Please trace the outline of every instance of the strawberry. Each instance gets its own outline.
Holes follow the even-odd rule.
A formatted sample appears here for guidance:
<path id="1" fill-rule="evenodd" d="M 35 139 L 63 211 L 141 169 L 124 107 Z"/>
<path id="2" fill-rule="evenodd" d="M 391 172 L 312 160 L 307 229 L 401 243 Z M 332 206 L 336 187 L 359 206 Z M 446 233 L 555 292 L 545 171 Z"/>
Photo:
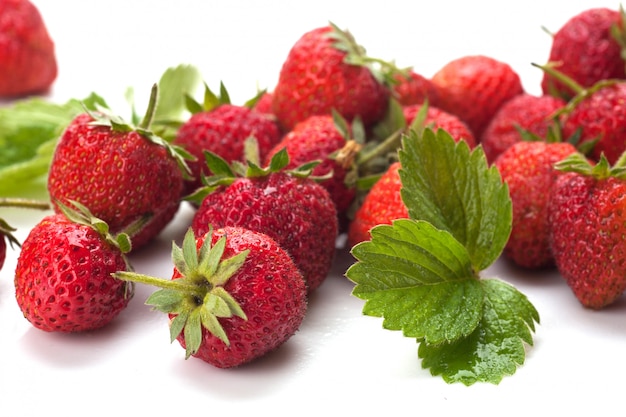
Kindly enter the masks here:
<path id="1" fill-rule="evenodd" d="M 50 332 L 80 332 L 101 328 L 110 322 L 126 308 L 133 295 L 133 286 L 112 277 L 112 273 L 126 270 L 130 267 L 124 254 L 130 249 L 130 242 L 126 234 L 110 235 L 106 223 L 92 216 L 84 206 L 78 204 L 76 211 L 57 202 L 63 213 L 49 214 L 33 227 L 23 242 L 17 262 L 14 281 L 18 305 L 27 320 L 36 328 Z"/>
<path id="2" fill-rule="evenodd" d="M 358 115 L 366 126 L 370 126 L 384 116 L 390 92 L 389 88 L 379 79 L 368 65 L 370 61 L 365 57 L 363 48 L 356 44 L 355 40 L 349 32 L 343 31 L 331 24 L 311 30 L 302 35 L 292 47 L 280 70 L 278 82 L 273 92 L 272 109 L 284 131 L 289 131 L 298 123 L 312 115 L 321 114 L 329 114 L 334 109 L 350 122 Z"/>
<path id="3" fill-rule="evenodd" d="M 54 45 L 41 14 L 35 5 L 28 0 L 0 0 L 0 97 L 10 98 L 46 92 L 57 77 L 57 64 Z"/>
<path id="4" fill-rule="evenodd" d="M 404 106 L 422 104 L 426 99 L 431 106 L 437 107 L 439 93 L 433 82 L 429 79 L 411 69 L 406 76 L 400 72 L 394 76 L 395 82 L 392 87 L 392 91 L 393 95 L 400 104 Z"/>
<path id="5" fill-rule="evenodd" d="M 488 56 L 480 55 L 471 55 L 458 58 L 448 62 L 435 73 L 431 79 L 439 92 L 438 107 L 461 118 L 469 127 L 475 137 L 479 140 L 488 123 L 500 107 L 507 101 L 524 91 L 518 73 L 508 64 Z"/>
<path id="6" fill-rule="evenodd" d="M 509 239 L 504 249 L 504 256 L 511 260 L 517 265 L 527 268 L 541 268 L 553 265 L 553 259 L 549 249 L 548 236 L 549 227 L 547 210 L 548 200 L 553 184 L 560 172 L 554 169 L 554 165 L 577 151 L 573 144 L 565 142 L 521 141 L 513 144 L 496 158 L 494 164 L 500 172 L 502 179 L 508 186 L 513 208 L 512 229 Z"/>
<path id="7" fill-rule="evenodd" d="M 401 218 L 408 218 L 408 211 L 401 197 L 400 191 L 402 186 L 398 171 L 401 167 L 400 162 L 394 162 L 388 168 L 374 184 L 367 193 L 349 225 L 348 234 L 348 242 L 351 247 L 359 243 L 370 239 L 369 231 L 373 227 L 380 224 L 391 224 L 393 220 Z"/>
<path id="8" fill-rule="evenodd" d="M 626 230 L 626 177 L 624 177 L 624 158 L 620 158 L 616 164 L 612 165 L 603 156 L 595 165 L 579 153 L 558 164 L 557 168 L 565 171 L 554 184 L 548 206 L 548 216 L 550 227 L 549 241 L 557 268 L 578 300 L 584 307 L 592 309 L 601 309 L 615 302 L 626 289 L 626 255 L 624 241 Z"/>
<path id="9" fill-rule="evenodd" d="M 429 126 L 434 129 L 442 129 L 447 131 L 456 141 L 465 140 L 471 148 L 475 147 L 477 143 L 476 138 L 465 122 L 455 115 L 429 105 L 424 116 L 424 120 L 418 121 L 424 126 Z M 403 107 L 403 112 L 407 125 L 411 125 L 415 122 L 418 122 L 416 118 L 421 110 L 423 105 L 419 104 L 408 105 Z"/>
<path id="10" fill-rule="evenodd" d="M 553 36 L 548 60 L 548 64 L 560 72 L 565 74 L 583 87 L 590 87 L 600 81 L 613 78 L 620 79 L 626 78 L 625 62 L 621 55 L 622 46 L 626 45 L 622 12 L 606 8 L 590 8 L 570 18 Z M 560 97 L 569 100 L 576 92 L 549 73 L 544 72 L 541 85 L 544 93 Z"/>
<path id="11" fill-rule="evenodd" d="M 207 194 L 201 197 L 201 201 L 192 221 L 192 228 L 198 237 L 206 233 L 210 227 L 218 228 L 230 226 L 246 228 L 267 234 L 278 242 L 293 258 L 307 283 L 309 293 L 315 290 L 327 277 L 334 257 L 335 243 L 338 233 L 338 217 L 336 208 L 328 191 L 321 185 L 297 170 L 287 171 L 283 168 L 290 162 L 285 149 L 275 155 L 267 168 L 262 169 L 252 164 L 247 167 L 234 164 L 233 169 L 219 156 L 206 152 L 210 170 L 216 174 L 214 179 L 207 178 Z"/>
<path id="12" fill-rule="evenodd" d="M 276 349 L 293 336 L 300 326 L 307 310 L 307 302 L 305 281 L 288 253 L 274 240 L 265 234 L 238 227 L 227 227 L 210 231 L 196 238 L 190 228 L 186 234 L 181 248 L 175 245 L 172 256 L 175 267 L 170 281 L 125 271 L 114 274 L 119 279 L 153 285 L 163 288 L 150 296 L 146 303 L 169 315 L 171 340 L 177 340 L 186 351 L 186 359 L 193 356 L 219 368 L 231 368 L 253 361 Z"/>
<path id="13" fill-rule="evenodd" d="M 205 101 L 201 104 L 196 104 L 190 107 L 192 115 L 179 129 L 172 144 L 182 147 L 195 157 L 195 161 L 188 162 L 194 179 L 186 184 L 185 193 L 190 193 L 202 185 L 201 176 L 209 174 L 203 159 L 203 152 L 207 150 L 217 154 L 229 162 L 237 161 L 245 162 L 248 157 L 244 148 L 244 143 L 246 139 L 252 136 L 257 140 L 259 158 L 263 158 L 266 153 L 281 139 L 281 131 L 274 119 L 245 105 L 232 105 L 226 90 L 222 84 L 220 96 L 215 95 L 207 86 L 205 90 Z"/>
<path id="14" fill-rule="evenodd" d="M 175 215 L 179 208 L 186 166 L 185 161 L 187 155 L 147 130 L 150 123 L 150 109 L 154 107 L 150 105 L 146 117 L 139 127 L 130 126 L 118 118 L 103 112 L 88 112 L 78 115 L 65 130 L 58 143 L 49 168 L 48 191 L 53 200 L 65 202 L 72 200 L 77 201 L 88 207 L 94 215 L 107 223 L 113 232 L 117 232 L 136 222 L 139 218 L 150 216 L 150 221 L 133 236 L 133 247 L 138 248 L 143 246 L 159 233 Z M 151 101 L 157 98 L 154 90 Z"/>
<path id="15" fill-rule="evenodd" d="M 582 89 L 568 104 L 562 113 L 562 131 L 565 138 L 575 135 L 580 130 L 579 138 L 581 145 L 595 142 L 588 156 L 596 162 L 603 154 L 612 165 L 626 149 L 626 107 L 624 103 L 626 99 L 626 81 L 602 81 L 587 89 Z"/>
<path id="16" fill-rule="evenodd" d="M 545 139 L 551 126 L 555 123 L 554 119 L 557 112 L 565 106 L 565 101 L 559 98 L 548 95 L 538 96 L 524 93 L 510 99 L 500 107 L 487 126 L 480 140 L 488 161 L 491 163 L 504 151 L 515 143 L 521 141 L 526 133 Z"/>

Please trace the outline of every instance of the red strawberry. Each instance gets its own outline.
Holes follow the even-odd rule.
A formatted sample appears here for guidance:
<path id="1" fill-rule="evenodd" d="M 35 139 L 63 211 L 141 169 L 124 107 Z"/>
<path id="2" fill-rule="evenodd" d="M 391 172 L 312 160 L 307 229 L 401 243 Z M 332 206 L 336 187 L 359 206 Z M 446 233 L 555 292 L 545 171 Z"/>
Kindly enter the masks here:
<path id="1" fill-rule="evenodd" d="M 434 129 L 442 129 L 447 131 L 456 141 L 465 140 L 471 148 L 475 147 L 477 143 L 474 135 L 465 122 L 455 115 L 444 111 L 438 108 L 429 105 L 423 120 L 419 122 L 424 126 L 429 126 Z M 416 121 L 416 117 L 422 109 L 422 105 L 409 105 L 403 107 L 403 112 L 407 125 L 411 125 Z"/>
<path id="2" fill-rule="evenodd" d="M 512 230 L 503 255 L 518 265 L 527 268 L 539 268 L 553 265 L 553 259 L 549 248 L 548 237 L 549 227 L 547 209 L 549 196 L 554 182 L 559 174 L 554 168 L 555 164 L 575 152 L 576 148 L 572 144 L 565 142 L 521 141 L 515 143 L 499 155 L 494 164 L 498 169 L 504 182 L 508 185 L 513 209 Z"/>
<path id="3" fill-rule="evenodd" d="M 252 136 L 256 139 L 258 147 L 259 157 L 263 158 L 267 153 L 282 137 L 277 122 L 266 114 L 256 111 L 245 105 L 237 105 L 231 104 L 230 99 L 222 84 L 222 93 L 219 98 L 206 87 L 205 96 L 211 97 L 203 103 L 191 108 L 192 116 L 180 127 L 172 144 L 182 147 L 197 159 L 188 163 L 194 179 L 186 185 L 185 192 L 189 193 L 202 185 L 201 176 L 209 174 L 204 158 L 203 152 L 207 150 L 218 155 L 230 163 L 234 161 L 245 162 L 248 157 L 244 145 L 245 140 Z"/>
<path id="4" fill-rule="evenodd" d="M 84 207 L 79 207 L 80 212 L 72 213 L 63 207 L 64 214 L 55 214 L 47 216 L 34 226 L 24 241 L 17 263 L 14 282 L 17 302 L 26 319 L 36 328 L 51 332 L 79 332 L 101 328 L 113 320 L 128 304 L 133 295 L 133 286 L 113 278 L 111 274 L 118 271 L 124 271 L 129 268 L 124 253 L 131 249 L 127 235 L 119 235 L 115 238 L 108 234 L 105 224 L 91 216 Z"/>
<path id="5" fill-rule="evenodd" d="M 524 131 L 541 139 L 547 138 L 549 130 L 554 122 L 554 118 L 558 110 L 562 109 L 566 104 L 564 100 L 549 95 L 537 96 L 524 93 L 512 98 L 501 106 L 487 126 L 480 141 L 488 161 L 492 163 L 496 158 L 500 154 L 515 143 L 523 140 Z"/>
<path id="6" fill-rule="evenodd" d="M 77 116 L 66 129 L 58 143 L 49 169 L 48 190 L 52 199 L 67 202 L 71 200 L 78 201 L 89 208 L 95 216 L 100 218 L 108 224 L 113 232 L 117 232 L 136 222 L 143 217 L 150 216 L 150 221 L 133 238 L 133 248 L 142 247 L 161 231 L 175 215 L 179 207 L 183 186 L 183 172 L 181 168 L 185 163 L 178 149 L 170 146 L 163 140 L 155 136 L 144 127 L 135 128 L 112 116 L 99 112 L 89 112 Z"/>
<path id="7" fill-rule="evenodd" d="M 175 267 L 171 281 L 130 273 L 118 273 L 116 277 L 134 282 L 142 282 L 164 288 L 151 295 L 146 302 L 159 310 L 169 314 L 171 339 L 177 339 L 186 352 L 186 358 L 193 356 L 220 368 L 230 368 L 250 362 L 276 349 L 288 340 L 298 329 L 306 313 L 307 302 L 305 281 L 287 252 L 271 238 L 265 234 L 238 227 L 228 227 L 214 230 L 196 238 L 191 230 L 185 236 L 182 247 L 174 247 L 173 256 Z"/>
<path id="8" fill-rule="evenodd" d="M 28 0 L 0 0 L 0 97 L 14 97 L 42 93 L 49 89 L 57 76 L 57 65 L 54 44 L 49 34 L 44 21 L 37 7 Z"/>
<path id="9" fill-rule="evenodd" d="M 354 39 L 350 33 L 343 31 L 332 25 L 317 28 L 305 33 L 292 47 L 280 71 L 278 81 L 273 93 L 272 109 L 283 129 L 288 132 L 298 123 L 312 115 L 321 114 L 330 114 L 333 109 L 351 122 L 358 115 L 366 126 L 371 125 L 384 116 L 389 96 L 389 89 L 374 76 L 371 69 L 364 65 L 355 65 L 356 61 L 366 63 L 363 48 L 356 44 Z"/>
<path id="10" fill-rule="evenodd" d="M 611 164 L 615 163 L 626 148 L 626 105 L 626 81 L 614 82 L 601 82 L 587 89 L 582 91 L 570 101 L 563 116 L 562 129 L 564 137 L 569 137 L 575 135 L 579 129 L 581 130 L 579 139 L 582 144 L 596 141 L 588 157 L 597 162 L 603 153 Z"/>
<path id="11" fill-rule="evenodd" d="M 211 171 L 218 174 L 214 184 L 208 183 L 210 192 L 202 200 L 192 220 L 192 228 L 198 237 L 206 233 L 210 227 L 218 228 L 230 226 L 242 227 L 264 233 L 276 240 L 292 257 L 306 280 L 309 292 L 315 290 L 327 277 L 334 257 L 335 243 L 338 233 L 338 218 L 336 209 L 328 190 L 310 178 L 288 172 L 283 169 L 288 162 L 287 152 L 284 150 L 274 156 L 268 168 L 264 170 L 253 166 L 248 168 L 248 172 L 237 174 L 228 167 L 224 160 L 213 154 L 206 153 L 214 159 L 209 164 Z"/>
<path id="12" fill-rule="evenodd" d="M 348 242 L 350 246 L 370 239 L 369 231 L 373 227 L 380 224 L 391 224 L 393 220 L 400 218 L 408 218 L 408 211 L 400 195 L 401 183 L 398 171 L 401 167 L 400 162 L 394 162 L 371 188 L 364 198 L 349 226 L 348 235 Z"/>
<path id="13" fill-rule="evenodd" d="M 439 93 L 436 87 L 431 80 L 412 70 L 406 75 L 399 73 L 394 76 L 396 82 L 392 88 L 394 96 L 402 106 L 421 104 L 427 99 L 430 105 L 434 107 L 438 107 L 438 101 Z"/>
<path id="14" fill-rule="evenodd" d="M 470 55 L 461 57 L 450 61 L 437 71 L 431 80 L 439 91 L 438 103 L 440 108 L 459 117 L 466 122 L 476 138 L 480 139 L 485 128 L 500 107 L 507 101 L 524 91 L 518 73 L 505 63 L 490 57 L 481 55 Z"/>
<path id="15" fill-rule="evenodd" d="M 604 157 L 594 166 L 579 153 L 558 165 L 559 169 L 569 171 L 558 177 L 554 185 L 548 207 L 550 230 L 550 244 L 557 268 L 583 306 L 593 309 L 601 309 L 611 304 L 620 297 L 626 288 L 626 252 L 624 242 L 626 231 L 626 182 L 623 158 L 612 167 Z"/>
<path id="16" fill-rule="evenodd" d="M 549 64 L 559 71 L 563 73 L 585 88 L 590 87 L 602 80 L 615 78 L 620 79 L 626 78 L 625 62 L 621 55 L 622 46 L 619 42 L 624 42 L 624 27 L 622 14 L 618 11 L 605 8 L 590 8 L 570 18 L 553 36 L 549 57 Z M 548 73 L 544 72 L 542 87 L 544 93 L 562 97 L 568 100 L 577 92 Z M 615 33 L 621 40 L 614 38 Z"/>

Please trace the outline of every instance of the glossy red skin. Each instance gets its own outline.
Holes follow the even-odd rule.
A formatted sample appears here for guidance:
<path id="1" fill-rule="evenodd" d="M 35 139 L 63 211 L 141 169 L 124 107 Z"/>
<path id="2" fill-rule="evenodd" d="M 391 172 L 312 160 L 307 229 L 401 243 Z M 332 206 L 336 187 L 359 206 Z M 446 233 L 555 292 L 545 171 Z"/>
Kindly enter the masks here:
<path id="1" fill-rule="evenodd" d="M 26 319 L 36 328 L 49 332 L 82 332 L 100 328 L 108 324 L 126 308 L 133 294 L 131 285 L 111 277 L 111 273 L 126 270 L 126 264 L 120 250 L 110 245 L 91 227 L 70 222 L 61 213 L 46 217 L 32 229 L 23 243 L 17 262 L 14 281 L 17 302 Z"/>
<path id="2" fill-rule="evenodd" d="M 401 198 L 400 191 L 402 186 L 398 171 L 402 167 L 398 161 L 389 166 L 387 170 L 381 177 L 372 187 L 357 210 L 354 218 L 350 223 L 348 231 L 348 243 L 353 246 L 361 242 L 370 240 L 371 237 L 369 232 L 372 227 L 381 224 L 391 224 L 393 220 L 401 218 L 408 218 L 408 211 Z"/>
<path id="3" fill-rule="evenodd" d="M 490 57 L 481 55 L 470 55 L 458 58 L 448 62 L 434 74 L 431 80 L 439 91 L 439 107 L 443 110 L 458 116 L 467 124 L 478 141 L 481 137 L 484 129 L 500 107 L 507 101 L 524 91 L 518 73 L 508 64 Z"/>
<path id="4" fill-rule="evenodd" d="M 4 265 L 5 259 L 6 259 L 6 255 L 7 245 L 5 236 L 1 233 L 0 234 L 0 271 Z"/>
<path id="5" fill-rule="evenodd" d="M 612 177 L 602 180 L 598 180 L 575 173 L 568 173 L 559 177 L 555 184 L 549 205 L 550 243 L 557 267 L 577 298 L 583 306 L 593 309 L 601 309 L 611 304 L 620 297 L 626 288 L 626 246 L 624 242 L 626 219 L 626 181 Z"/>
<path id="6" fill-rule="evenodd" d="M 333 108 L 350 121 L 359 115 L 365 126 L 372 125 L 384 116 L 390 94 L 389 90 L 376 80 L 368 68 L 344 63 L 345 53 L 332 46 L 333 41 L 327 36 L 331 26 L 325 26 L 306 32 L 292 47 L 280 70 L 278 81 L 273 93 L 272 109 L 284 131 L 289 131 L 299 122 L 314 114 L 331 114 Z"/>
<path id="7" fill-rule="evenodd" d="M 46 92 L 55 80 L 58 72 L 54 43 L 49 34 L 44 21 L 37 7 L 28 0 L 0 0 L 0 97 L 11 98 Z"/>
<path id="8" fill-rule="evenodd" d="M 612 78 L 621 79 L 626 78 L 625 63 L 621 56 L 621 48 L 610 32 L 613 25 L 622 24 L 621 12 L 606 8 L 591 8 L 572 17 L 554 34 L 548 60 L 555 65 L 555 69 L 571 78 L 583 87 L 590 87 L 599 81 Z M 555 81 L 552 76 L 544 72 L 541 86 L 544 94 L 552 94 L 552 88 L 556 88 L 556 94 L 567 99 L 571 98 L 575 92 L 561 83 Z"/>
<path id="9" fill-rule="evenodd" d="M 474 148 L 477 143 L 474 135 L 465 122 L 455 115 L 451 114 L 433 106 L 429 106 L 424 122 L 425 126 L 429 126 L 434 129 L 442 129 L 449 133 L 456 141 L 465 140 L 470 148 Z M 411 124 L 423 105 L 416 105 L 403 106 L 403 113 L 406 120 L 407 124 Z"/>
<path id="10" fill-rule="evenodd" d="M 286 134 L 283 138 L 268 154 L 265 161 L 266 166 L 275 153 L 285 148 L 290 158 L 287 168 L 291 169 L 316 160 L 321 162 L 313 169 L 312 176 L 323 176 L 332 172 L 332 178 L 320 182 L 330 193 L 339 214 L 346 212 L 354 200 L 356 193 L 356 189 L 346 185 L 346 176 L 347 170 L 331 158 L 331 154 L 341 149 L 346 144 L 346 140 L 337 129 L 331 115 L 315 115 L 297 124 L 292 131 Z"/>
<path id="11" fill-rule="evenodd" d="M 230 257 L 249 249 L 250 251 L 241 269 L 226 282 L 224 288 L 238 303 L 247 316 L 247 320 L 237 317 L 219 319 L 231 345 L 229 346 L 203 328 L 202 341 L 199 350 L 193 356 L 220 368 L 229 368 L 239 366 L 257 359 L 278 348 L 297 332 L 307 312 L 307 301 L 305 281 L 287 252 L 267 235 L 241 228 L 227 228 L 214 230 L 212 241 L 214 243 L 223 235 L 227 236 L 226 246 L 223 257 Z M 183 332 L 176 338 L 184 349 L 186 345 Z M 182 276 L 176 268 L 171 279 L 178 279 Z M 206 236 L 197 239 L 199 249 Z"/>
<path id="12" fill-rule="evenodd" d="M 174 159 L 169 156 L 163 147 L 150 142 L 135 132 L 124 133 L 111 131 L 108 127 L 90 125 L 91 117 L 85 113 L 75 118 L 60 138 L 49 169 L 48 190 L 51 198 L 63 201 L 76 200 L 88 207 L 93 215 L 105 221 L 113 232 L 117 233 L 144 215 L 152 214 L 152 219 L 139 234 L 132 237 L 133 249 L 142 247 L 155 237 L 171 220 L 178 210 L 183 187 L 183 176 Z"/>
<path id="13" fill-rule="evenodd" d="M 504 103 L 492 119 L 485 130 L 480 141 L 487 159 L 491 164 L 503 152 L 514 144 L 522 140 L 522 136 L 518 130 L 520 128 L 541 138 L 546 139 L 552 118 L 557 111 L 563 108 L 566 103 L 562 99 L 547 95 L 539 96 L 524 93 L 517 96 Z"/>
<path id="14" fill-rule="evenodd" d="M 568 142 L 556 143 L 521 141 L 514 144 L 496 158 L 494 164 L 499 171 L 503 180 L 508 186 L 512 204 L 513 215 L 512 220 L 512 230 L 504 251 L 504 256 L 519 266 L 531 269 L 536 269 L 550 267 L 554 265 L 548 238 L 549 227 L 547 205 L 553 184 L 560 172 L 554 169 L 554 164 L 575 152 L 576 148 Z"/>
<path id="15" fill-rule="evenodd" d="M 186 185 L 186 192 L 191 192 L 201 185 L 201 174 L 210 174 L 205 161 L 204 151 L 208 150 L 218 155 L 230 163 L 234 161 L 245 162 L 244 147 L 245 140 L 251 136 L 255 137 L 258 143 L 260 157 L 264 158 L 268 151 L 280 140 L 282 135 L 276 122 L 266 115 L 243 106 L 223 104 L 210 111 L 195 113 L 181 126 L 173 143 L 183 147 L 197 159 L 188 163 L 195 180 Z"/>
<path id="16" fill-rule="evenodd" d="M 431 80 L 420 74 L 410 70 L 408 78 L 401 75 L 396 75 L 395 78 L 397 82 L 393 87 L 393 92 L 394 96 L 402 106 L 406 106 L 418 104 L 422 104 L 427 98 L 429 106 L 438 107 L 439 93 L 436 87 Z"/>
<path id="17" fill-rule="evenodd" d="M 210 226 L 217 228 L 232 226 L 243 227 L 264 233 L 276 240 L 293 258 L 307 283 L 309 292 L 313 291 L 323 283 L 329 273 L 334 257 L 336 240 L 338 233 L 337 211 L 331 198 L 326 189 L 311 179 L 297 179 L 286 173 L 281 172 L 258 178 L 238 178 L 230 185 L 217 190 L 205 197 L 192 219 L 192 227 L 197 237 L 207 233 Z"/>
<path id="18" fill-rule="evenodd" d="M 574 134 L 578 128 L 582 128 L 582 135 L 580 139 L 583 142 L 599 139 L 589 156 L 592 160 L 598 161 L 602 152 L 611 164 L 615 163 L 626 149 L 626 108 L 624 104 L 626 100 L 626 82 L 620 82 L 613 85 L 599 89 L 577 105 L 572 112 L 565 116 L 563 124 L 563 135 L 567 138 Z"/>

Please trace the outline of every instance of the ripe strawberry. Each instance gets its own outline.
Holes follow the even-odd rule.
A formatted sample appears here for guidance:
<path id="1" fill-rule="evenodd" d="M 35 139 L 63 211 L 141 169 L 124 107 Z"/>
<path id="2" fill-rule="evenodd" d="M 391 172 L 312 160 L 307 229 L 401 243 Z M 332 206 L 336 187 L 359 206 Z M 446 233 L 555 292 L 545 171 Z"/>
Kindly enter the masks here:
<path id="1" fill-rule="evenodd" d="M 575 134 L 580 129 L 580 144 L 595 142 L 591 151 L 588 155 L 593 161 L 598 161 L 603 153 L 611 164 L 615 163 L 626 148 L 626 107 L 624 103 L 626 99 L 626 81 L 606 82 L 602 81 L 588 89 L 581 90 L 579 94 L 572 99 L 563 113 L 562 129 L 564 137 L 569 137 Z"/>
<path id="2" fill-rule="evenodd" d="M 401 197 L 400 192 L 402 186 L 398 171 L 401 167 L 400 162 L 394 162 L 388 168 L 371 188 L 364 198 L 349 226 L 348 233 L 348 242 L 350 246 L 370 239 L 369 231 L 373 227 L 380 224 L 391 224 L 393 220 L 400 218 L 408 218 L 408 211 Z"/>
<path id="3" fill-rule="evenodd" d="M 54 44 L 49 34 L 44 21 L 37 7 L 28 0 L 0 0 L 0 96 L 9 98 L 34 94 L 42 93 L 49 89 L 57 76 L 57 65 Z"/>
<path id="4" fill-rule="evenodd" d="M 48 191 L 53 200 L 65 202 L 72 200 L 77 201 L 88 207 L 94 215 L 107 223 L 113 232 L 117 232 L 136 222 L 143 217 L 150 216 L 150 220 L 138 233 L 133 235 L 133 247 L 138 248 L 143 246 L 159 233 L 175 215 L 179 207 L 183 186 L 184 154 L 147 130 L 151 115 L 137 129 L 116 118 L 101 112 L 87 112 L 77 116 L 66 129 L 58 143 L 49 168 Z"/>
<path id="5" fill-rule="evenodd" d="M 207 150 L 217 154 L 228 162 L 238 161 L 245 162 L 248 157 L 244 145 L 245 140 L 252 136 L 256 139 L 258 146 L 259 158 L 263 158 L 266 154 L 281 138 L 281 132 L 274 119 L 245 105 L 232 105 L 227 92 L 222 84 L 221 90 L 222 94 L 218 97 L 206 87 L 205 93 L 206 101 L 191 108 L 192 115 L 179 129 L 173 141 L 174 145 L 182 147 L 197 159 L 189 163 L 193 179 L 186 184 L 185 193 L 190 193 L 202 185 L 201 176 L 209 174 L 204 158 L 203 152 Z"/>
<path id="6" fill-rule="evenodd" d="M 77 206 L 79 211 L 73 212 L 59 204 L 63 212 L 46 216 L 33 227 L 23 243 L 17 263 L 14 282 L 17 302 L 26 319 L 36 328 L 50 332 L 79 332 L 100 328 L 112 321 L 128 304 L 133 295 L 133 286 L 113 278 L 111 273 L 128 270 L 129 266 L 124 255 L 131 247 L 127 236 L 121 234 L 114 238 L 108 232 L 106 224 L 95 218 L 82 206 Z"/>
<path id="7" fill-rule="evenodd" d="M 186 235 L 181 248 L 175 246 L 173 251 L 174 271 L 170 281 L 132 273 L 117 273 L 116 277 L 133 282 L 141 282 L 164 288 L 151 295 L 146 303 L 169 315 L 171 340 L 177 340 L 186 351 L 186 358 L 193 356 L 220 368 L 229 368 L 241 365 L 257 359 L 276 349 L 288 340 L 298 329 L 306 313 L 307 302 L 305 281 L 288 253 L 274 240 L 265 234 L 238 227 L 228 227 L 211 231 L 196 238 L 190 229 Z"/>
<path id="8" fill-rule="evenodd" d="M 553 123 L 556 113 L 566 105 L 565 100 L 547 95 L 537 96 L 524 93 L 512 98 L 500 107 L 487 126 L 480 141 L 483 147 L 487 160 L 491 163 L 504 151 L 515 143 L 523 140 L 523 133 L 526 132 L 539 138 L 545 139 L 548 135 L 549 130 Z"/>
<path id="9" fill-rule="evenodd" d="M 548 216 L 550 227 L 550 244 L 557 268 L 583 306 L 593 309 L 601 309 L 613 303 L 626 290 L 626 255 L 624 241 L 626 218 L 626 179 L 624 175 L 624 158 L 612 166 L 603 158 L 594 166 L 580 154 L 560 163 L 557 168 L 567 171 L 558 178 L 554 185 L 548 206 Z"/>
<path id="10" fill-rule="evenodd" d="M 438 107 L 438 101 L 439 93 L 436 87 L 431 80 L 412 70 L 406 75 L 399 73 L 394 76 L 396 82 L 392 88 L 393 95 L 400 104 L 404 106 L 420 104 L 427 100 L 430 105 L 434 107 Z"/>
<path id="11" fill-rule="evenodd" d="M 442 129 L 447 131 L 456 141 L 465 140 L 471 148 L 475 147 L 477 143 L 474 135 L 465 122 L 455 115 L 429 105 L 424 116 L 424 120 L 419 122 L 424 126 L 429 126 L 434 129 Z M 403 113 L 408 126 L 416 122 L 416 118 L 421 110 L 423 105 L 409 105 L 403 107 Z"/>
<path id="12" fill-rule="evenodd" d="M 568 142 L 521 141 L 513 144 L 496 158 L 494 164 L 500 172 L 502 179 L 508 186 L 513 208 L 512 230 L 503 255 L 518 265 L 527 268 L 541 268 L 553 265 L 553 259 L 549 248 L 548 237 L 549 224 L 547 210 L 548 200 L 553 184 L 560 172 L 554 169 L 554 165 L 568 156 L 576 152 L 576 148 Z"/>
<path id="13" fill-rule="evenodd" d="M 625 62 L 621 55 L 622 44 L 624 40 L 624 26 L 622 12 L 605 8 L 590 8 L 570 18 L 553 36 L 548 62 L 552 67 L 565 74 L 583 87 L 587 88 L 602 80 L 615 78 L 620 79 L 626 79 Z M 544 72 L 542 84 L 543 93 L 561 97 L 568 100 L 576 93 L 568 85 L 563 83 L 548 73 Z"/>
<path id="14" fill-rule="evenodd" d="M 330 114 L 333 109 L 350 121 L 359 116 L 365 125 L 370 126 L 384 116 L 390 92 L 388 88 L 374 76 L 372 70 L 366 66 L 368 61 L 361 46 L 357 45 L 351 34 L 332 25 L 317 28 L 305 33 L 292 47 L 280 71 L 278 81 L 273 93 L 272 109 L 283 129 L 288 132 L 298 123 L 312 115 L 321 114 Z"/>
<path id="15" fill-rule="evenodd" d="M 475 137 L 479 140 L 488 123 L 500 107 L 507 101 L 524 91 L 518 74 L 512 67 L 505 63 L 490 57 L 481 55 L 470 55 L 461 57 L 448 62 L 434 74 L 431 80 L 439 91 L 438 103 L 440 108 L 459 117 L 466 122 Z"/>
<path id="16" fill-rule="evenodd" d="M 215 183 L 207 182 L 209 193 L 203 197 L 192 221 L 192 227 L 197 236 L 203 236 L 211 227 L 218 228 L 230 226 L 243 227 L 267 234 L 278 242 L 293 258 L 307 283 L 309 293 L 315 290 L 327 277 L 334 257 L 335 243 L 338 233 L 338 215 L 331 197 L 326 189 L 312 179 L 292 171 L 285 171 L 284 168 L 289 160 L 285 149 L 274 156 L 268 168 L 263 170 L 255 166 L 249 166 L 246 173 L 235 173 L 225 161 L 214 154 L 206 153 L 214 159 L 209 163 L 210 170 L 216 174 Z"/>

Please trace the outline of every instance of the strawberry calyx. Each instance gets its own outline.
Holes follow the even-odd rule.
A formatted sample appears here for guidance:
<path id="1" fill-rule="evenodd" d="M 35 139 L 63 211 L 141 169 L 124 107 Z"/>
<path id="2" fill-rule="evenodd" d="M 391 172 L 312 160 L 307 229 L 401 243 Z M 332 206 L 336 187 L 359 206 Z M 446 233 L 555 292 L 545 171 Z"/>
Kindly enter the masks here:
<path id="1" fill-rule="evenodd" d="M 158 94 L 158 84 L 152 86 L 151 93 L 146 112 L 138 125 L 134 125 L 126 121 L 121 117 L 112 113 L 109 109 L 97 105 L 97 110 L 92 110 L 86 107 L 85 110 L 93 120 L 90 124 L 94 126 L 102 126 L 110 128 L 112 131 L 126 133 L 134 131 L 152 143 L 162 147 L 167 151 L 168 155 L 175 160 L 185 179 L 192 179 L 192 173 L 186 161 L 195 159 L 195 157 L 183 148 L 172 144 L 151 130 L 151 126 L 157 106 Z"/>
<path id="2" fill-rule="evenodd" d="M 4 219 L 0 218 L 0 239 L 6 238 L 12 248 L 16 247 L 20 247 L 21 245 L 19 241 L 13 234 L 17 229 L 9 225 Z"/>
<path id="3" fill-rule="evenodd" d="M 186 351 L 186 359 L 197 352 L 202 342 L 202 332 L 204 328 L 229 346 L 230 342 L 227 335 L 219 320 L 221 318 L 239 317 L 244 320 L 248 320 L 239 303 L 223 288 L 229 279 L 237 272 L 246 260 L 249 249 L 227 258 L 223 258 L 227 236 L 222 236 L 212 245 L 212 229 L 205 235 L 202 245 L 198 249 L 197 240 L 191 228 L 186 232 L 181 248 L 173 243 L 172 260 L 181 277 L 176 279 L 167 280 L 127 271 L 120 271 L 112 275 L 118 279 L 155 286 L 160 288 L 146 300 L 147 304 L 162 312 L 173 315 L 170 325 L 170 336 L 172 342 L 182 333 L 185 339 Z"/>
<path id="4" fill-rule="evenodd" d="M 611 177 L 626 180 L 626 152 L 624 152 L 618 160 L 612 165 L 611 165 L 603 153 L 595 164 L 579 152 L 576 152 L 554 165 L 556 170 L 567 172 L 574 172 L 586 176 L 592 177 L 598 180 L 602 180 Z"/>
<path id="5" fill-rule="evenodd" d="M 185 104 L 188 111 L 193 114 L 210 111 L 223 104 L 231 104 L 231 100 L 228 92 L 222 81 L 220 84 L 219 95 L 212 91 L 206 83 L 204 83 L 204 94 L 202 104 L 188 94 L 185 95 Z"/>

